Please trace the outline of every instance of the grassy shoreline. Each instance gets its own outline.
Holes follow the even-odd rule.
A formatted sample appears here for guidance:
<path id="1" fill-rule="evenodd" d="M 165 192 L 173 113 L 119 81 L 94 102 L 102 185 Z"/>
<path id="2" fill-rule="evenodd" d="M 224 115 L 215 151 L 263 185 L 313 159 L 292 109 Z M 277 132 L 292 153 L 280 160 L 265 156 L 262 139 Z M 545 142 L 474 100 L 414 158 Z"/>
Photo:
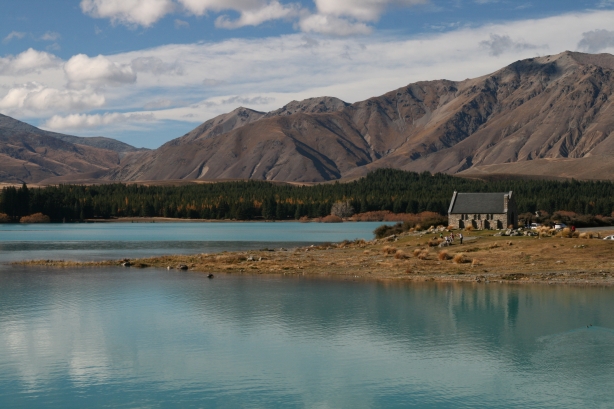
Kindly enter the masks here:
<path id="1" fill-rule="evenodd" d="M 360 241 L 297 248 L 289 250 L 285 249 L 186 255 L 173 255 L 148 258 L 84 262 L 53 260 L 33 260 L 12 263 L 24 266 L 75 267 L 88 267 L 121 266 L 126 263 L 133 268 L 153 268 L 183 269 L 205 273 L 294 275 L 377 280 L 459 282 L 476 282 L 585 284 L 614 286 L 614 242 L 596 239 L 515 237 L 496 237 L 490 232 L 466 232 L 464 244 L 455 243 L 447 248 L 429 247 L 429 241 L 440 234 L 409 233 L 394 237 L 367 242 Z"/>

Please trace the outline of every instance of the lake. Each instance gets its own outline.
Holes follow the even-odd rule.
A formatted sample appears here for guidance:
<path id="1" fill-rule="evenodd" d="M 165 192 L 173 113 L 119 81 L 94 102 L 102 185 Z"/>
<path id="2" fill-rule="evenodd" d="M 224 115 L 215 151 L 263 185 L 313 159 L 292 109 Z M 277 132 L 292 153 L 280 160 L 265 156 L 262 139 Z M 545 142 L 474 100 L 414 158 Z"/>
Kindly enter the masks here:
<path id="1" fill-rule="evenodd" d="M 59 259 L 83 261 L 146 257 L 170 254 L 188 254 L 251 250 L 265 248 L 295 247 L 326 242 L 339 242 L 345 240 L 364 239 L 369 240 L 373 239 L 373 230 L 385 223 L 377 222 L 343 223 L 338 224 L 285 222 L 234 222 L 200 223 L 181 222 L 179 223 L 132 223 L 42 224 L 0 224 L 0 264 L 13 261 L 39 259 Z"/>
<path id="2" fill-rule="evenodd" d="M 357 237 L 370 234 L 374 227 L 357 223 L 337 225 L 286 223 L 190 225 L 87 225 L 3 226 L 0 230 L 0 257 L 5 263 L 0 269 L 0 408 L 171 408 L 547 408 L 614 407 L 614 292 L 611 288 L 537 285 L 397 283 L 291 277 L 218 275 L 212 280 L 201 273 L 146 269 L 105 268 L 77 269 L 26 268 L 7 265 L 6 261 L 36 253 L 48 258 L 124 257 L 123 249 L 141 254 L 175 251 L 175 243 L 201 243 L 184 251 L 202 252 L 213 240 L 230 249 L 253 245 L 277 246 L 314 242 Z M 98 243 L 110 243 L 99 251 Z"/>

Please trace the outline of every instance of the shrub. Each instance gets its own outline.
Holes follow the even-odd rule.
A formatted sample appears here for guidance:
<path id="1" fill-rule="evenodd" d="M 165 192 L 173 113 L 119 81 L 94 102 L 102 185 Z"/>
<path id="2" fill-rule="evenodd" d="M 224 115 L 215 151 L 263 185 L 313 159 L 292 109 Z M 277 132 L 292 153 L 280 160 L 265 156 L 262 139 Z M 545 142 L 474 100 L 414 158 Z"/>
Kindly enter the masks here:
<path id="1" fill-rule="evenodd" d="M 462 253 L 457 253 L 453 258 L 454 263 L 458 264 L 462 264 L 467 262 L 467 260 L 464 254 Z"/>
<path id="2" fill-rule="evenodd" d="M 439 260 L 444 261 L 451 259 L 451 257 L 448 252 L 449 251 L 443 251 L 439 252 L 438 257 Z"/>
<path id="3" fill-rule="evenodd" d="M 420 254 L 424 249 L 423 249 L 417 248 L 419 249 L 415 249 L 413 252 L 414 257 L 418 257 Z"/>
<path id="4" fill-rule="evenodd" d="M 343 221 L 342 218 L 336 215 L 331 215 L 324 217 L 322 220 L 323 223 L 340 223 Z"/>
<path id="5" fill-rule="evenodd" d="M 429 251 L 427 250 L 423 250 L 418 254 L 418 258 L 421 260 L 427 260 L 429 255 Z"/>
<path id="6" fill-rule="evenodd" d="M 409 257 L 401 250 L 397 250 L 394 256 L 396 260 L 397 259 L 405 259 Z"/>
<path id="7" fill-rule="evenodd" d="M 302 216 L 299 220 L 301 223 L 305 223 L 310 222 L 310 218 L 307 216 Z"/>
<path id="8" fill-rule="evenodd" d="M 47 216 L 41 213 L 36 213 L 36 214 L 25 216 L 20 219 L 20 223 L 49 223 L 51 219 Z"/>
<path id="9" fill-rule="evenodd" d="M 572 233 L 570 228 L 565 228 L 559 233 L 560 237 L 566 238 L 570 238 Z"/>
<path id="10" fill-rule="evenodd" d="M 429 247 L 436 247 L 440 245 L 444 240 L 440 238 L 434 238 L 430 240 L 429 241 L 428 243 Z"/>
<path id="11" fill-rule="evenodd" d="M 382 252 L 387 255 L 395 254 L 397 252 L 397 248 L 390 246 L 385 246 L 382 248 Z"/>
<path id="12" fill-rule="evenodd" d="M 7 223 L 11 221 L 11 218 L 7 215 L 3 213 L 0 213 L 0 223 Z"/>
<path id="13" fill-rule="evenodd" d="M 394 234 L 399 234 L 403 232 L 402 225 L 401 223 L 397 223 L 396 225 L 392 226 L 384 225 L 380 226 L 374 230 L 374 235 L 375 233 L 376 238 L 382 238 L 390 236 Z"/>
<path id="14" fill-rule="evenodd" d="M 473 231 L 474 229 L 475 228 L 471 225 L 469 225 L 465 227 L 465 231 Z"/>

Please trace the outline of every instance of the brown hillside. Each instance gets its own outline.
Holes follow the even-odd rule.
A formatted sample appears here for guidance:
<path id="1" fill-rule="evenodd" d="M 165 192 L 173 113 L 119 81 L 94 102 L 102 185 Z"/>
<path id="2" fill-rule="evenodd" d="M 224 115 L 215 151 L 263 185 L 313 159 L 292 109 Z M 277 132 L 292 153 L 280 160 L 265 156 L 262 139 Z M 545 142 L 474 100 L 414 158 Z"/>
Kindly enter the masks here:
<path id="1" fill-rule="evenodd" d="M 121 157 L 129 152 L 138 152 L 136 148 L 112 139 L 99 137 L 93 138 L 85 138 L 44 131 L 4 115 L 0 115 L 0 181 L 11 183 L 31 183 L 57 177 L 66 177 L 73 178 L 83 174 L 91 174 L 100 177 L 104 175 L 111 169 L 119 166 Z"/>
<path id="2" fill-rule="evenodd" d="M 471 174 L 501 174 L 591 179 L 614 178 L 612 170 L 604 172 L 603 167 L 614 154 L 614 112 L 611 107 L 613 87 L 614 56 L 608 54 L 594 55 L 566 52 L 558 55 L 519 61 L 492 74 L 480 78 L 458 82 L 442 80 L 416 83 L 368 100 L 351 104 L 329 97 L 292 102 L 285 107 L 267 114 L 241 108 L 207 122 L 183 137 L 170 142 L 155 151 L 134 154 L 109 176 L 116 180 L 212 179 L 257 179 L 287 181 L 316 182 L 361 176 L 370 170 L 381 167 L 393 167 L 407 170 Z"/>

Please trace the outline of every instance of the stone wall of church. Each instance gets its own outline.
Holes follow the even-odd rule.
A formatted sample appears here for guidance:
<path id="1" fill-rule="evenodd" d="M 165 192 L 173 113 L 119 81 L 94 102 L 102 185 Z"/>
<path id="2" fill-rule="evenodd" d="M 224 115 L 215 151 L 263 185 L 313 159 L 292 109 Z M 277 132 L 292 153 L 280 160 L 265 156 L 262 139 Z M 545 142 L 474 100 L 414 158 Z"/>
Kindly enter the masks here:
<path id="1" fill-rule="evenodd" d="M 449 226 L 459 229 L 463 229 L 471 225 L 474 229 L 483 230 L 498 230 L 507 228 L 510 223 L 511 225 L 508 214 L 449 214 Z"/>

